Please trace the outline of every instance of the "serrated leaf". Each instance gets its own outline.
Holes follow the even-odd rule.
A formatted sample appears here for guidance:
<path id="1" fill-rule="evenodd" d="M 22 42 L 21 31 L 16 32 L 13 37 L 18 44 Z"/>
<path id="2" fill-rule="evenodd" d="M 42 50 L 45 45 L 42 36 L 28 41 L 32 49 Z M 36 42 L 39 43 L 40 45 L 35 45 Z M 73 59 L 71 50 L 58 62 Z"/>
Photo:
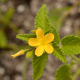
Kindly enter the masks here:
<path id="1" fill-rule="evenodd" d="M 55 78 L 56 76 L 55 80 L 72 80 L 71 74 L 70 67 L 69 65 L 64 65 L 60 66 L 56 73 Z"/>
<path id="2" fill-rule="evenodd" d="M 54 50 L 52 54 L 62 61 L 62 62 L 66 63 L 67 62 L 65 56 L 63 52 L 60 48 L 60 47 L 57 43 L 53 41 L 53 46 Z"/>
<path id="3" fill-rule="evenodd" d="M 47 30 L 51 27 L 49 19 L 47 15 L 47 13 L 48 15 L 47 10 L 45 3 L 41 8 L 37 14 L 35 21 L 35 27 L 36 29 L 40 27 L 44 32 L 44 33 L 48 31 Z"/>
<path id="4" fill-rule="evenodd" d="M 64 46 L 80 46 L 80 37 L 72 35 L 71 36 L 67 36 L 65 37 L 61 40 L 61 44 Z"/>
<path id="5" fill-rule="evenodd" d="M 77 54 L 80 53 L 80 37 L 72 35 L 70 36 L 68 36 L 64 37 L 61 41 L 62 46 L 63 45 L 62 49 L 64 52 L 64 54 L 71 55 Z"/>
<path id="6" fill-rule="evenodd" d="M 42 56 L 38 57 L 35 55 L 34 54 L 33 61 L 33 71 L 34 69 L 33 74 L 33 80 L 37 80 L 42 76 L 46 63 L 48 58 L 48 54 L 46 53 L 45 52 Z"/>
<path id="7" fill-rule="evenodd" d="M 18 34 L 16 37 L 16 38 L 21 39 L 27 41 L 31 38 L 35 38 L 37 36 L 34 34 Z"/>
<path id="8" fill-rule="evenodd" d="M 56 27 L 50 27 L 52 28 L 52 32 L 54 35 L 54 41 L 56 41 L 59 45 L 60 39 L 60 38 L 59 34 L 55 28 Z"/>
<path id="9" fill-rule="evenodd" d="M 64 52 L 64 54 L 68 55 L 72 55 L 80 53 L 80 46 L 63 46 L 62 49 Z"/>

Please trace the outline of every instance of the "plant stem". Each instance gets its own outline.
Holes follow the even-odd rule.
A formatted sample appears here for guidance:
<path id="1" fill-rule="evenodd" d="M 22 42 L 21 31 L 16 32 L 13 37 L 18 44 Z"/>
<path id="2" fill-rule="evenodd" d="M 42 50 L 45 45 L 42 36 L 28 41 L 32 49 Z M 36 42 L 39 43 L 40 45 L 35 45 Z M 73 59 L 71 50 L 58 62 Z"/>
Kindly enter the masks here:
<path id="1" fill-rule="evenodd" d="M 80 58 L 79 60 L 76 56 L 72 55 L 70 57 L 75 60 L 75 61 L 80 62 Z"/>
<path id="2" fill-rule="evenodd" d="M 71 60 L 67 63 L 70 65 L 70 63 L 71 63 L 73 59 L 69 59 Z"/>
<path id="3" fill-rule="evenodd" d="M 22 72 L 22 76 L 23 80 L 28 80 L 26 79 L 27 67 L 28 63 L 28 59 L 25 59 L 24 62 L 24 67 Z"/>

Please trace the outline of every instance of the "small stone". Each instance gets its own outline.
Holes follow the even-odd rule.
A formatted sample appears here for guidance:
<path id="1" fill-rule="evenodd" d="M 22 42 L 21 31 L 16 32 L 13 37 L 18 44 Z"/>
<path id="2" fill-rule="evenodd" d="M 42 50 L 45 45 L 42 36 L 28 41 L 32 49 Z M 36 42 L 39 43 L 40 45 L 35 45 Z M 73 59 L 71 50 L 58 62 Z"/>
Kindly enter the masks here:
<path id="1" fill-rule="evenodd" d="M 2 5 L 1 8 L 2 13 L 3 12 L 7 11 L 7 9 L 8 9 L 6 5 Z"/>
<path id="2" fill-rule="evenodd" d="M 20 65 L 19 63 L 16 67 L 16 71 L 22 72 L 21 71 L 23 70 L 23 66 L 24 66 L 22 62 Z"/>
<path id="3" fill-rule="evenodd" d="M 1 67 L 0 68 L 0 75 L 6 74 L 5 73 L 5 69 Z"/>
<path id="4" fill-rule="evenodd" d="M 78 65 L 74 65 L 72 69 L 72 72 L 75 72 L 78 68 L 79 66 Z"/>
<path id="5" fill-rule="evenodd" d="M 19 5 L 17 8 L 18 13 L 20 13 L 24 12 L 25 8 L 23 5 Z"/>
<path id="6" fill-rule="evenodd" d="M 24 19 L 25 18 L 21 15 L 17 17 L 17 20 L 20 22 L 22 22 Z"/>
<path id="7" fill-rule="evenodd" d="M 76 1 L 77 0 L 69 0 L 71 1 L 69 2 L 74 4 Z"/>
<path id="8" fill-rule="evenodd" d="M 72 26 L 71 28 L 72 24 L 72 20 L 71 19 L 67 19 L 69 20 L 66 20 L 66 22 L 63 28 L 61 28 L 61 34 L 64 34 L 64 36 L 68 35 L 72 33 Z"/>
<path id="9" fill-rule="evenodd" d="M 71 33 L 72 31 L 72 30 L 71 26 L 65 25 L 65 28 L 64 26 L 63 30 L 67 35 Z"/>
<path id="10" fill-rule="evenodd" d="M 10 80 L 10 77 L 8 76 L 6 76 L 2 79 L 5 80 Z"/>
<path id="11" fill-rule="evenodd" d="M 70 14 L 72 17 L 75 17 L 78 13 L 79 12 L 78 7 L 74 7 L 76 8 L 71 9 Z"/>
<path id="12" fill-rule="evenodd" d="M 38 0 L 32 0 L 31 5 L 31 10 L 35 15 L 39 9 L 38 4 Z"/>
<path id="13" fill-rule="evenodd" d="M 22 77 L 20 75 L 16 75 L 14 80 L 22 80 Z"/>
<path id="14" fill-rule="evenodd" d="M 55 4 L 56 8 L 62 8 L 62 4 L 61 6 L 60 2 L 58 2 Z"/>
<path id="15" fill-rule="evenodd" d="M 23 23 L 25 27 L 28 26 L 30 26 L 30 24 L 28 20 L 25 20 Z"/>

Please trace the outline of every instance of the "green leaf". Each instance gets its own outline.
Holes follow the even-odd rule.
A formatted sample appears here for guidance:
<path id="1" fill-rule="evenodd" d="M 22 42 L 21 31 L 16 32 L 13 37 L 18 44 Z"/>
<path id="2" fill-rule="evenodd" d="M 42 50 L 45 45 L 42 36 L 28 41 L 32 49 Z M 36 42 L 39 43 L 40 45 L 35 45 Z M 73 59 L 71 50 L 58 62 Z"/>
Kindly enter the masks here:
<path id="1" fill-rule="evenodd" d="M 54 41 L 56 41 L 59 45 L 60 39 L 60 38 L 59 34 L 55 28 L 56 27 L 50 27 L 52 28 L 52 32 L 54 35 Z"/>
<path id="2" fill-rule="evenodd" d="M 57 43 L 53 41 L 53 46 L 54 50 L 52 54 L 62 61 L 62 62 L 66 63 L 67 62 L 65 56 L 63 52 L 60 48 L 60 47 Z"/>
<path id="3" fill-rule="evenodd" d="M 7 45 L 7 39 L 6 35 L 3 30 L 4 29 L 0 29 L 0 47 L 3 48 Z"/>
<path id="4" fill-rule="evenodd" d="M 62 49 L 64 52 L 64 54 L 71 55 L 77 54 L 80 53 L 80 37 L 72 35 L 70 36 L 68 36 L 64 37 L 61 41 L 62 46 L 63 45 Z"/>
<path id="5" fill-rule="evenodd" d="M 31 38 L 35 38 L 37 36 L 34 34 L 19 34 L 16 36 L 19 40 L 20 39 L 27 41 Z"/>
<path id="6" fill-rule="evenodd" d="M 70 67 L 69 65 L 63 65 L 59 67 L 59 70 L 58 68 L 55 78 L 56 76 L 55 80 L 72 80 L 71 74 Z"/>
<path id="7" fill-rule="evenodd" d="M 46 53 L 45 52 L 42 56 L 38 57 L 35 55 L 34 54 L 33 61 L 33 71 L 34 69 L 33 74 L 33 80 L 37 80 L 42 76 L 46 63 L 48 58 L 48 54 Z"/>
<path id="8" fill-rule="evenodd" d="M 61 40 L 61 44 L 64 46 L 80 46 L 80 37 L 72 35 L 71 36 L 67 36 L 65 37 Z"/>
<path id="9" fill-rule="evenodd" d="M 64 50 L 64 54 L 68 55 L 72 55 L 80 53 L 80 46 L 64 46 L 65 47 L 62 47 L 63 52 Z"/>
<path id="10" fill-rule="evenodd" d="M 47 32 L 50 27 L 51 27 L 49 19 L 47 15 L 48 14 L 47 11 L 45 3 L 41 8 L 37 14 L 35 21 L 35 27 L 36 29 L 40 27 L 44 32 L 44 33 Z"/>

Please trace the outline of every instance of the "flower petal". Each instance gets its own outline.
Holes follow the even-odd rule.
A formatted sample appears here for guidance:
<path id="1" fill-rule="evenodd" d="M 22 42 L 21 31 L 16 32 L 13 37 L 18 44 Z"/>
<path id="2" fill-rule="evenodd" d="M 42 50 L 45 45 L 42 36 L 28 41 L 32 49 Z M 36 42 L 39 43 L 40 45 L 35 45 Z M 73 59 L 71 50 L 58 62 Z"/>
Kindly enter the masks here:
<path id="1" fill-rule="evenodd" d="M 47 35 L 46 33 L 45 40 L 48 44 L 49 43 L 53 41 L 54 37 L 55 36 L 51 33 L 48 33 Z"/>
<path id="2" fill-rule="evenodd" d="M 43 46 L 39 45 L 36 49 L 35 51 L 35 55 L 39 57 L 40 56 L 43 54 L 44 50 Z"/>
<path id="3" fill-rule="evenodd" d="M 51 44 L 47 44 L 44 46 L 44 50 L 48 53 L 52 53 L 54 49 L 52 45 Z"/>
<path id="4" fill-rule="evenodd" d="M 41 40 L 44 39 L 44 34 L 43 30 L 39 28 L 39 29 L 36 30 L 36 32 L 37 38 Z"/>
<path id="5" fill-rule="evenodd" d="M 38 46 L 40 44 L 38 39 L 34 38 L 30 38 L 28 42 L 29 45 L 32 46 Z"/>

